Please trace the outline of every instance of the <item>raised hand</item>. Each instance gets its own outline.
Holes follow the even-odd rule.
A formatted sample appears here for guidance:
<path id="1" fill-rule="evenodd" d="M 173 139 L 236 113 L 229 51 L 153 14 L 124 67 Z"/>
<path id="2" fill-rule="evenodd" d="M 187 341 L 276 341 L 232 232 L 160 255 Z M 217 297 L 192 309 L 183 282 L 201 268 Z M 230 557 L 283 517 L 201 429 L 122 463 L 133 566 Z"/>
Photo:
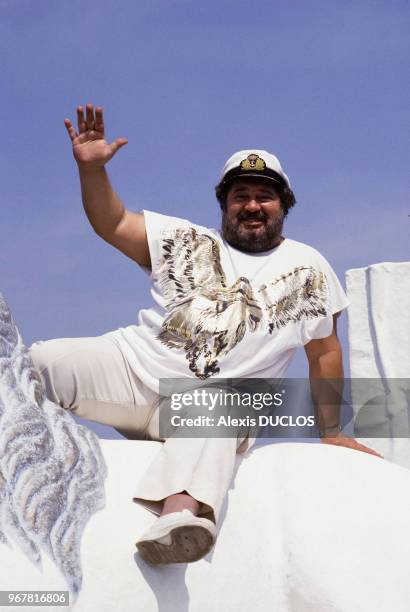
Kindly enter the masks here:
<path id="1" fill-rule="evenodd" d="M 79 166 L 90 168 L 96 168 L 104 166 L 115 154 L 121 147 L 128 143 L 127 138 L 118 138 L 110 144 L 105 140 L 104 133 L 104 129 L 103 108 L 97 106 L 94 114 L 94 109 L 92 104 L 87 104 L 85 118 L 84 115 L 84 110 L 82 106 L 77 106 L 77 113 L 78 133 L 74 128 L 70 119 L 65 119 L 64 122 L 69 136 L 72 142 L 74 158 Z"/>

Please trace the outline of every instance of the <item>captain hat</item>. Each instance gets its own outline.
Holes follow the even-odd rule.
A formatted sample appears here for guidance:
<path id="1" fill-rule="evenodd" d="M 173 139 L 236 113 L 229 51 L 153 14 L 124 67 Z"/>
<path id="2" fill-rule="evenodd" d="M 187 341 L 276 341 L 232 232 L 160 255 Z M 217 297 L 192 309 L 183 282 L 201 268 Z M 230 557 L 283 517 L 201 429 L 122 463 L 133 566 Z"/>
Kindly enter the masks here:
<path id="1" fill-rule="evenodd" d="M 278 158 L 268 151 L 256 149 L 248 149 L 236 152 L 227 160 L 223 168 L 217 189 L 221 188 L 235 178 L 249 176 L 263 177 L 273 181 L 285 187 L 290 188 L 290 182 L 288 177 L 283 170 Z"/>

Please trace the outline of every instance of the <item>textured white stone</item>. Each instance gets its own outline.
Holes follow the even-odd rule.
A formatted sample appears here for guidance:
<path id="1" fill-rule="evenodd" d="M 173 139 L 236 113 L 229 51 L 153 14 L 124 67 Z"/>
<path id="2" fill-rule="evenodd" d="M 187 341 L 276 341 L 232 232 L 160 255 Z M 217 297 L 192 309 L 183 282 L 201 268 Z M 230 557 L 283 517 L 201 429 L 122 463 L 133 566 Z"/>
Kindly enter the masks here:
<path id="1" fill-rule="evenodd" d="M 155 519 L 151 513 L 131 501 L 136 482 L 160 449 L 160 443 L 143 441 L 102 440 L 101 445 L 108 468 L 106 484 L 107 505 L 92 517 L 85 529 L 82 541 L 83 586 L 73 608 L 74 612 L 132 612 L 136 610 L 176 612 L 238 612 L 275 610 L 281 612 L 407 612 L 410 608 L 410 583 L 408 579 L 408 559 L 410 555 L 410 536 L 408 512 L 410 505 L 410 471 L 373 456 L 348 449 L 317 444 L 283 443 L 254 448 L 246 458 L 237 457 L 237 470 L 223 510 L 216 546 L 207 557 L 195 563 L 151 568 L 139 558 L 134 544 Z M 64 589 L 64 581 L 55 567 L 47 558 L 42 573 L 17 548 L 12 551 L 0 545 L 0 589 Z"/>
<path id="2" fill-rule="evenodd" d="M 64 575 L 68 586 L 74 594 L 81 588 L 80 546 L 83 529 L 92 514 L 104 505 L 104 480 L 106 469 L 99 445 L 97 436 L 90 430 L 76 423 L 71 415 L 58 406 L 46 399 L 40 377 L 35 370 L 3 296 L 0 293 L 0 539 L 2 548 L 15 543 L 33 563 L 41 565 L 43 552 L 50 556 Z"/>
<path id="3" fill-rule="evenodd" d="M 366 392 L 360 385 L 360 397 L 355 398 L 353 393 L 353 410 L 356 417 L 364 403 L 368 402 L 381 414 L 380 423 L 384 422 L 390 437 L 380 438 L 366 438 L 358 437 L 358 440 L 382 453 L 386 459 L 406 467 L 410 468 L 410 417 L 409 413 L 410 401 L 410 262 L 393 263 L 387 262 L 371 265 L 365 268 L 351 269 L 346 272 L 346 282 L 347 294 L 351 304 L 348 310 L 348 325 L 350 368 L 352 378 L 372 379 Z"/>

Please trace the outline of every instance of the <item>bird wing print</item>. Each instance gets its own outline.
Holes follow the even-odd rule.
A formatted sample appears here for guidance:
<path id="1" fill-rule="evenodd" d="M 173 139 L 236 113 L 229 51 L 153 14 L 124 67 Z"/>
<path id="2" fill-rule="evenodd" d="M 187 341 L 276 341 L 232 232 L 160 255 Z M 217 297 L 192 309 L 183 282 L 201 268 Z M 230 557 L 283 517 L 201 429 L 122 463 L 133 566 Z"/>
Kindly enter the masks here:
<path id="1" fill-rule="evenodd" d="M 226 287 L 226 278 L 220 262 L 219 247 L 216 241 L 210 236 L 198 233 L 194 228 L 179 228 L 165 233 L 162 242 L 163 255 L 159 269 L 159 282 L 162 288 L 167 304 L 167 309 L 184 300 L 190 295 L 203 287 L 207 287 L 210 290 Z"/>
<path id="2" fill-rule="evenodd" d="M 324 275 L 318 272 L 312 267 L 299 267 L 254 290 L 247 278 L 241 277 L 229 287 L 221 264 L 219 245 L 211 236 L 200 234 L 193 228 L 180 228 L 165 236 L 162 243 L 163 255 L 159 271 L 159 282 L 164 293 L 169 313 L 162 324 L 162 329 L 158 336 L 159 340 L 171 349 L 183 349 L 192 372 L 200 379 L 205 379 L 221 371 L 217 360 L 231 351 L 243 338 L 246 331 L 253 332 L 263 327 L 271 333 L 292 321 L 298 321 L 303 317 L 326 316 L 325 299 L 328 292 Z"/>
<path id="3" fill-rule="evenodd" d="M 262 303 L 268 320 L 268 328 L 270 333 L 285 326 L 292 321 L 296 322 L 304 318 L 308 319 L 327 316 L 330 309 L 328 284 L 324 273 L 311 266 L 300 266 L 261 286 L 257 292 L 259 299 Z"/>
<path id="4" fill-rule="evenodd" d="M 246 330 L 254 331 L 260 322 L 263 316 L 262 310 L 255 300 L 252 289 L 248 280 L 241 277 L 231 287 L 210 291 L 205 288 L 192 294 L 173 308 L 163 323 L 163 329 L 159 336 L 160 340 L 172 348 L 185 348 L 190 369 L 200 378 L 206 378 L 219 372 L 219 366 L 216 358 L 225 355 L 237 345 L 242 339 Z"/>

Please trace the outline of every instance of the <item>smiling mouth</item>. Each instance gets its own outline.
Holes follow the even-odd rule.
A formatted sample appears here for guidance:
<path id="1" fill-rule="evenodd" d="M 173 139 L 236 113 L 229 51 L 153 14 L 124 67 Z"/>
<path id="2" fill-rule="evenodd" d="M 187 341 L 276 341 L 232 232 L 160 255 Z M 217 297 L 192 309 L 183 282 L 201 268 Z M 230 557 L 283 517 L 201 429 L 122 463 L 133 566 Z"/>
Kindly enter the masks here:
<path id="1" fill-rule="evenodd" d="M 264 225 L 264 222 L 259 220 L 245 220 L 240 223 L 242 223 L 247 226 L 252 228 L 256 228 Z"/>

